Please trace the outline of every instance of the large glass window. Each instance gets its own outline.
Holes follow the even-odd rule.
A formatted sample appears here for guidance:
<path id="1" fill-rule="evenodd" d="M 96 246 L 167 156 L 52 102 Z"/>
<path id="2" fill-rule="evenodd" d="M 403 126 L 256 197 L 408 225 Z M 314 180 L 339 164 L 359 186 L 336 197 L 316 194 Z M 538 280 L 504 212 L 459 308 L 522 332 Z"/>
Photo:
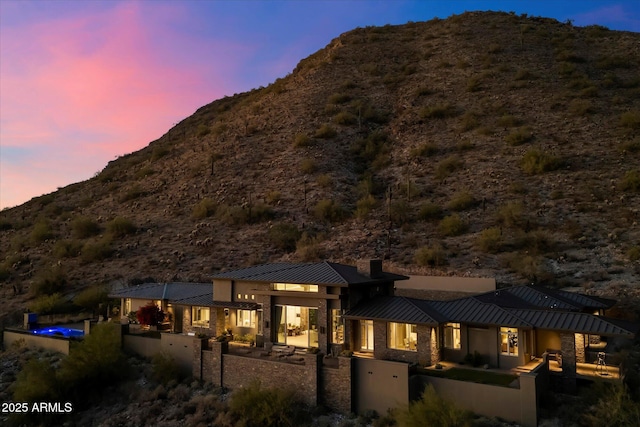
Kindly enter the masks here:
<path id="1" fill-rule="evenodd" d="M 296 346 L 297 347 L 318 347 L 318 312 L 317 308 L 313 308 L 300 306 L 276 305 L 274 322 L 276 328 L 275 337 L 277 343 Z"/>
<path id="2" fill-rule="evenodd" d="M 461 342 L 460 323 L 448 323 L 444 325 L 444 344 L 445 348 L 454 349 L 461 349 Z"/>
<path id="3" fill-rule="evenodd" d="M 344 343 L 344 324 L 342 318 L 342 310 L 338 309 L 331 309 L 331 342 L 336 344 L 340 344 Z"/>
<path id="4" fill-rule="evenodd" d="M 518 336 L 517 329 L 506 327 L 500 327 L 501 349 L 501 354 L 505 355 L 514 356 L 518 356 Z"/>
<path id="5" fill-rule="evenodd" d="M 210 309 L 207 307 L 198 307 L 194 306 L 192 309 L 192 325 L 194 326 L 209 327 L 210 315 Z"/>
<path id="6" fill-rule="evenodd" d="M 397 323 L 391 322 L 387 325 L 389 325 L 388 335 L 389 339 L 389 348 L 401 350 L 416 351 L 417 349 L 417 326 L 414 324 Z"/>
<path id="7" fill-rule="evenodd" d="M 276 290 L 286 291 L 305 292 L 313 292 L 318 293 L 318 285 L 308 284 L 303 284 L 281 283 L 273 283 L 273 289 Z"/>
<path id="8" fill-rule="evenodd" d="M 360 332 L 361 348 L 363 350 L 374 350 L 374 335 L 373 320 L 361 320 L 361 334 Z"/>
<path id="9" fill-rule="evenodd" d="M 256 324 L 256 310 L 246 310 L 238 309 L 237 312 L 236 322 L 236 326 L 241 327 L 246 327 L 255 328 Z"/>

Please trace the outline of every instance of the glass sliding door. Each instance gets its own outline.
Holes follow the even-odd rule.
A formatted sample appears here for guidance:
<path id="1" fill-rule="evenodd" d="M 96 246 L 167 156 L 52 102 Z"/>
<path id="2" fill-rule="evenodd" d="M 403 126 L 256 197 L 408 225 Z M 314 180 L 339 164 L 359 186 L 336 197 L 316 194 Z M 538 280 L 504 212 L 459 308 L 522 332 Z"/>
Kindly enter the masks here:
<path id="1" fill-rule="evenodd" d="M 275 306 L 275 311 L 274 324 L 276 333 L 276 337 L 275 341 L 278 343 L 286 344 L 286 333 L 285 312 L 283 306 Z"/>
<path id="2" fill-rule="evenodd" d="M 373 320 L 361 320 L 361 332 L 360 336 L 361 344 L 361 350 L 370 351 L 374 350 L 374 337 Z"/>
<path id="3" fill-rule="evenodd" d="M 276 342 L 280 344 L 292 345 L 305 348 L 318 346 L 318 312 L 317 308 L 283 305 L 275 305 L 275 313 L 274 324 L 277 325 Z"/>

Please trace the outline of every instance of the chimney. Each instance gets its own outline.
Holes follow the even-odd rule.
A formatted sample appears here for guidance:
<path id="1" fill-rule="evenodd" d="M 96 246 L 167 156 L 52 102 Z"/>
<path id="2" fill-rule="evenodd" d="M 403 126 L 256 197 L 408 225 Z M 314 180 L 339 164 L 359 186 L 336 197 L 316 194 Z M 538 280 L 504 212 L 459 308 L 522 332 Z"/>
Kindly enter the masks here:
<path id="1" fill-rule="evenodd" d="M 357 260 L 357 272 L 360 274 L 372 279 L 378 279 L 383 277 L 382 260 L 378 259 L 373 259 L 369 260 Z"/>

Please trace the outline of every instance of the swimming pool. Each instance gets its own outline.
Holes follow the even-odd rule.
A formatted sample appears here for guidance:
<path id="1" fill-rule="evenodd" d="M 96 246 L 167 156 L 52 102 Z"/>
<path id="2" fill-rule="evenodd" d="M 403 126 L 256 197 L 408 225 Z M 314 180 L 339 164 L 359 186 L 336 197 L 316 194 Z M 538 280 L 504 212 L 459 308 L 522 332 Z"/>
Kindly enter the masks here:
<path id="1" fill-rule="evenodd" d="M 79 329 L 65 328 L 67 327 L 52 326 L 54 327 L 50 327 L 42 328 L 31 331 L 34 335 L 40 335 L 57 336 L 71 338 L 84 337 L 84 331 Z"/>

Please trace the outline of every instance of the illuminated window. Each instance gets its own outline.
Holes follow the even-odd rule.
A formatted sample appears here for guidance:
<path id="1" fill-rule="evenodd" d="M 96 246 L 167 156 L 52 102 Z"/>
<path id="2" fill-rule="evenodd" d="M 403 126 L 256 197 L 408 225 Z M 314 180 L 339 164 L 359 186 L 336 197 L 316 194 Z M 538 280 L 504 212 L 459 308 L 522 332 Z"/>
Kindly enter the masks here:
<path id="1" fill-rule="evenodd" d="M 518 336 L 517 329 L 513 328 L 505 327 L 500 327 L 501 345 L 501 354 L 505 355 L 514 356 L 518 356 Z"/>
<path id="2" fill-rule="evenodd" d="M 448 323 L 444 325 L 444 347 L 451 349 L 461 349 L 461 342 L 460 323 Z"/>
<path id="3" fill-rule="evenodd" d="M 286 291 L 305 292 L 313 292 L 318 293 L 318 285 L 308 284 L 303 284 L 281 283 L 273 283 L 273 289 L 276 290 Z"/>
<path id="4" fill-rule="evenodd" d="M 256 324 L 256 310 L 246 310 L 238 309 L 237 312 L 236 325 L 239 327 L 249 327 L 254 328 Z"/>
<path id="5" fill-rule="evenodd" d="M 398 323 L 390 322 L 388 334 L 389 338 L 389 348 L 393 349 L 413 351 L 417 351 L 417 326 L 413 324 Z"/>
<path id="6" fill-rule="evenodd" d="M 207 307 L 192 307 L 192 325 L 197 326 L 205 327 L 209 327 L 210 313 L 210 309 Z"/>
<path id="7" fill-rule="evenodd" d="M 331 342 L 336 344 L 340 344 L 344 343 L 344 325 L 341 314 L 341 310 L 337 309 L 331 309 L 331 332 L 332 330 L 331 338 Z"/>
<path id="8" fill-rule="evenodd" d="M 361 350 L 374 350 L 374 335 L 373 320 L 361 320 L 360 325 L 361 323 L 361 332 L 360 336 L 361 344 Z"/>

